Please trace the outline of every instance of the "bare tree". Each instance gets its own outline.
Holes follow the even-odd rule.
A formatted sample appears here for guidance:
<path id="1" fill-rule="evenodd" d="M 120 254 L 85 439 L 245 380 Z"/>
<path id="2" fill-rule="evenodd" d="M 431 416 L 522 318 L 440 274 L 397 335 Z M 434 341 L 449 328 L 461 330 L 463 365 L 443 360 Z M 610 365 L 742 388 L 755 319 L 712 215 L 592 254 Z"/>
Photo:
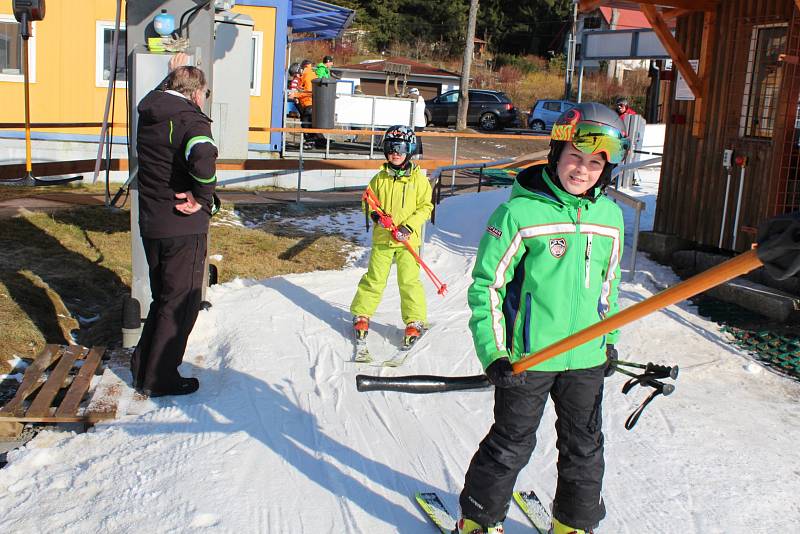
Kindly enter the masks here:
<path id="1" fill-rule="evenodd" d="M 470 5 L 466 38 L 462 67 L 458 113 L 457 116 L 456 129 L 461 130 L 466 128 L 468 105 L 469 107 L 469 98 L 468 94 L 471 66 L 473 53 L 476 22 L 478 7 L 478 0 L 470 0 Z"/>

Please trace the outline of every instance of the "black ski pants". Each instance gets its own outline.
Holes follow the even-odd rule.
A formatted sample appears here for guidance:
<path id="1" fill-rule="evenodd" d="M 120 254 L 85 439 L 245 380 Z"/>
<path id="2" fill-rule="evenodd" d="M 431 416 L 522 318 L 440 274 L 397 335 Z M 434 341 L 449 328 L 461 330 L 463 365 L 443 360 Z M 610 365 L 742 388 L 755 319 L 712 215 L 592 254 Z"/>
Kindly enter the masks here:
<path id="1" fill-rule="evenodd" d="M 179 378 L 178 367 L 182 361 L 187 342 L 200 310 L 207 244 L 206 234 L 199 234 L 157 239 L 142 238 L 148 264 L 152 301 L 141 337 L 132 357 L 131 366 L 135 387 L 156 392 L 173 390 Z"/>
<path id="2" fill-rule="evenodd" d="M 605 515 L 605 508 L 600 496 L 604 470 L 602 422 L 602 402 L 604 366 L 589 369 L 560 372 L 527 372 L 525 384 L 517 388 L 495 388 L 494 423 L 471 461 L 460 498 L 460 503 L 463 515 L 483 525 L 490 525 L 505 519 L 517 476 L 528 462 L 536 444 L 536 434 L 548 395 L 553 399 L 557 417 L 556 424 L 558 456 L 558 481 L 553 506 L 553 515 L 564 524 L 586 530 L 594 528 Z"/>

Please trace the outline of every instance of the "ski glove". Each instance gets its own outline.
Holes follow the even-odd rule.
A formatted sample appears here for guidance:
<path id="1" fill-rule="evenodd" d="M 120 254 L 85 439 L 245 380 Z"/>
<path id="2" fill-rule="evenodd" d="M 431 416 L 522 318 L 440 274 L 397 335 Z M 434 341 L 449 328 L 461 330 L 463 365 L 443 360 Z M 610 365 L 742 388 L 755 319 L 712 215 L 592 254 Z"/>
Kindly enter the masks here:
<path id="1" fill-rule="evenodd" d="M 401 225 L 392 231 L 392 236 L 396 241 L 401 242 L 407 241 L 410 236 L 413 232 L 409 227 L 405 225 Z"/>
<path id="2" fill-rule="evenodd" d="M 613 344 L 607 344 L 606 349 L 607 361 L 606 361 L 604 373 L 605 377 L 609 377 L 613 375 L 616 369 L 616 364 L 618 360 L 618 352 Z"/>
<path id="3" fill-rule="evenodd" d="M 393 224 L 393 222 L 390 215 L 386 214 L 381 214 L 375 211 L 370 212 L 370 218 L 375 222 L 373 223 L 379 224 L 385 228 L 390 229 Z"/>
<path id="4" fill-rule="evenodd" d="M 495 387 L 504 388 L 511 388 L 524 385 L 526 381 L 524 372 L 516 375 L 513 372 L 513 368 L 508 358 L 499 358 L 491 363 L 485 370 L 488 379 Z"/>

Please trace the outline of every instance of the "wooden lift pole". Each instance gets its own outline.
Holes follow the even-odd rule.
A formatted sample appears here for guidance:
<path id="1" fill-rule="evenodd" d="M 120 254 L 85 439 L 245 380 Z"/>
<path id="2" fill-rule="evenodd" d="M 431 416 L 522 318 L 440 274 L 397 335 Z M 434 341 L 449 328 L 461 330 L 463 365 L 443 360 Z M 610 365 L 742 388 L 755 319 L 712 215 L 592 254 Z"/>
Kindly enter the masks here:
<path id="1" fill-rule="evenodd" d="M 515 374 L 565 352 L 658 310 L 686 299 L 736 277 L 747 273 L 763 265 L 757 254 L 757 250 L 753 249 L 667 289 L 658 294 L 603 320 L 512 364 Z"/>

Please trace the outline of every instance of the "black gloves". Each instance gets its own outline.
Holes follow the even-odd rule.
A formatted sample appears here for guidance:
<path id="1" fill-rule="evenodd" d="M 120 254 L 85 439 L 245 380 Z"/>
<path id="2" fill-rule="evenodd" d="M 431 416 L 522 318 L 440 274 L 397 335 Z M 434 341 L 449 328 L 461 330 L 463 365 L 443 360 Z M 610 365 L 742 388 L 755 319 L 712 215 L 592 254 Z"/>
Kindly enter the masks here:
<path id="1" fill-rule="evenodd" d="M 369 215 L 375 224 L 379 224 L 388 230 L 392 227 L 393 223 L 390 215 L 386 214 L 381 214 L 376 211 L 370 211 Z"/>
<path id="2" fill-rule="evenodd" d="M 777 280 L 785 280 L 800 272 L 800 211 L 777 216 L 761 224 L 759 228 L 757 241 L 758 245 L 757 252 L 758 257 L 764 264 L 768 273 Z"/>
<path id="3" fill-rule="evenodd" d="M 517 387 L 525 384 L 525 373 L 513 374 L 513 368 L 508 358 L 499 358 L 491 363 L 487 368 L 485 372 L 489 380 L 495 387 L 504 388 L 508 388 Z"/>
<path id="4" fill-rule="evenodd" d="M 605 377 L 609 377 L 614 374 L 615 370 L 615 365 L 618 359 L 618 352 L 615 348 L 613 344 L 606 345 L 606 350 L 607 360 L 605 365 L 605 369 L 604 373 Z"/>

